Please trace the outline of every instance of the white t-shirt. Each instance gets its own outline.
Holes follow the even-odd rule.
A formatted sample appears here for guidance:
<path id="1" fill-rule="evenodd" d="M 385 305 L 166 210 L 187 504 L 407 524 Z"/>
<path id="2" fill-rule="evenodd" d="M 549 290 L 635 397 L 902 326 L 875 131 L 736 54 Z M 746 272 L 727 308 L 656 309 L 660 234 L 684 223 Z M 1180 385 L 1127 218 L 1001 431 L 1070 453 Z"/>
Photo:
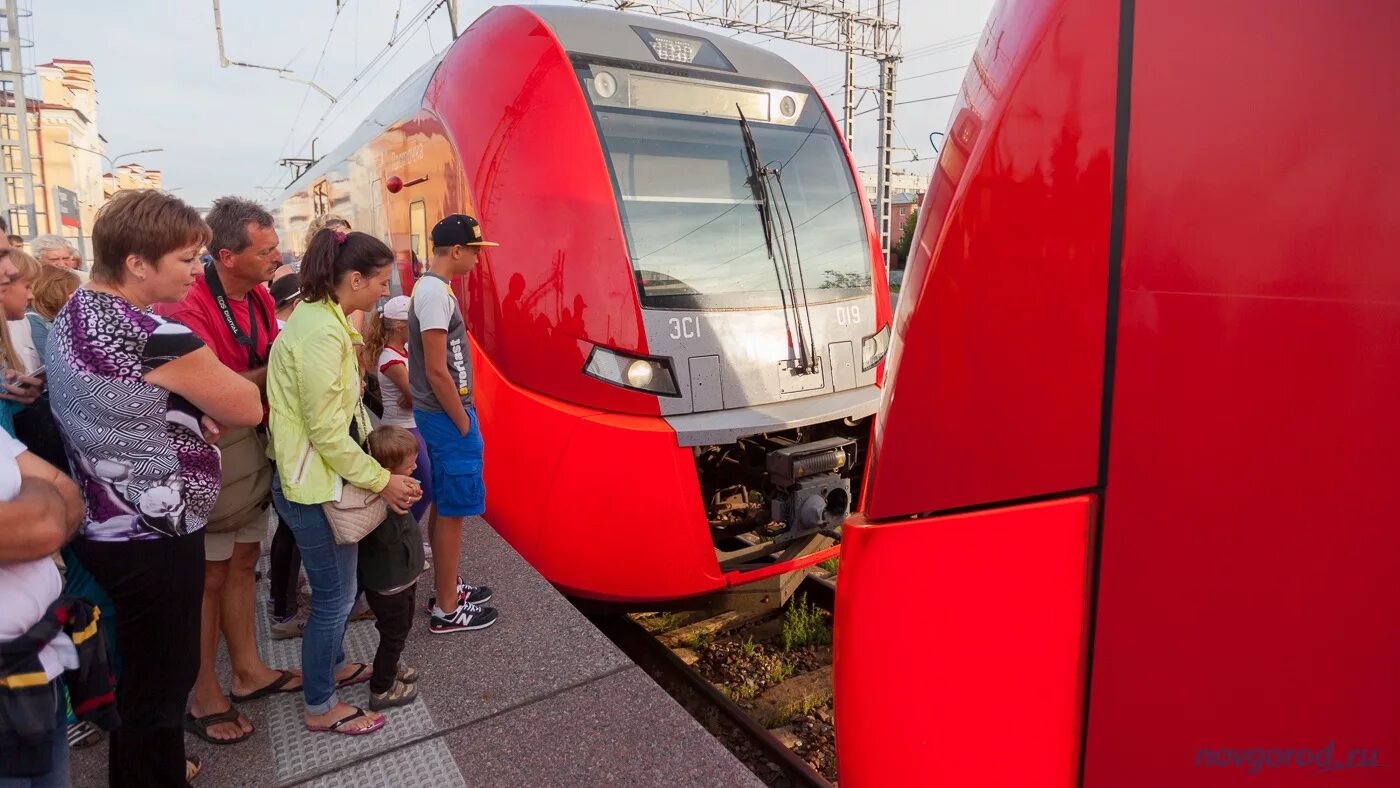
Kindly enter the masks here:
<path id="1" fill-rule="evenodd" d="M 0 565 L 0 642 L 12 641 L 22 635 L 43 618 L 48 608 L 62 592 L 62 580 L 53 558 L 46 557 L 32 561 Z M 16 458 L 27 450 L 25 445 L 0 429 L 0 500 L 9 501 L 19 494 L 22 480 Z M 50 681 L 60 676 L 65 668 L 76 668 L 78 664 L 76 649 L 66 634 L 60 634 L 40 652 L 39 658 Z"/>
<path id="2" fill-rule="evenodd" d="M 7 320 L 8 330 L 12 344 L 17 354 L 24 365 L 26 372 L 31 373 L 37 370 L 42 364 L 32 337 L 32 328 L 27 318 L 16 320 Z"/>
<path id="3" fill-rule="evenodd" d="M 402 365 L 407 372 L 408 358 L 403 352 L 387 345 L 380 353 L 377 363 L 377 377 L 380 388 L 383 414 L 380 424 L 412 428 L 416 426 L 411 408 L 405 409 L 399 406 L 398 401 L 401 390 L 385 372 L 394 365 Z"/>

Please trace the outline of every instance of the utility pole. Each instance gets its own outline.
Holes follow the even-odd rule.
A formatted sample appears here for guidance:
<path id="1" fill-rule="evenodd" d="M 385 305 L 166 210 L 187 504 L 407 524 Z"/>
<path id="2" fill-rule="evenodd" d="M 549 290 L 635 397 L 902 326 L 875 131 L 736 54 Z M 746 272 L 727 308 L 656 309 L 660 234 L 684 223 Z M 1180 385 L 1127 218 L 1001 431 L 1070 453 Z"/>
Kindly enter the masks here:
<path id="1" fill-rule="evenodd" d="M 19 9 L 17 0 L 4 0 L 3 28 L 0 32 L 0 96 L 4 97 L 0 110 L 0 216 L 4 217 L 12 234 L 31 235 L 37 233 L 33 165 L 30 148 L 29 101 L 25 93 L 22 51 L 27 45 L 23 43 L 19 28 L 19 19 L 30 14 Z"/>
<path id="2" fill-rule="evenodd" d="M 877 198 L 877 220 L 879 224 L 881 247 L 884 252 L 887 271 L 890 264 L 892 195 L 892 167 L 896 70 L 898 58 L 887 57 L 880 59 L 879 111 L 878 168 L 877 187 L 879 191 Z"/>
<path id="3" fill-rule="evenodd" d="M 844 54 L 843 115 L 843 122 L 842 131 L 848 150 L 854 149 L 854 131 L 855 87 L 854 83 L 855 67 L 855 53 L 848 47 Z M 849 42 L 850 36 L 850 26 L 849 21 L 842 21 L 842 37 Z"/>
<path id="4" fill-rule="evenodd" d="M 893 148 L 896 65 L 900 58 L 899 0 L 578 0 L 583 3 L 609 6 L 617 9 L 714 25 L 730 30 L 738 30 L 842 52 L 845 57 L 842 133 L 849 147 L 853 145 L 855 93 L 854 76 L 856 56 L 875 59 L 880 66 L 879 102 L 878 171 L 875 209 L 886 267 L 890 259 L 891 165 Z"/>

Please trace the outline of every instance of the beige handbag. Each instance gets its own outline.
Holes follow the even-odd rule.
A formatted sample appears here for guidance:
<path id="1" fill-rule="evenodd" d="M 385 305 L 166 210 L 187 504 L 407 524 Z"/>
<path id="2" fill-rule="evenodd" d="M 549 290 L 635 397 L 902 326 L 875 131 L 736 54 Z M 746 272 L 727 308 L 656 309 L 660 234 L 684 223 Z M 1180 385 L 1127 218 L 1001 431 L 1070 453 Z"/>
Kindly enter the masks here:
<path id="1" fill-rule="evenodd" d="M 340 544 L 354 544 L 379 526 L 386 518 L 388 511 L 387 503 L 380 495 L 346 482 L 341 486 L 340 500 L 323 503 L 323 508 L 336 542 Z"/>
<path id="2" fill-rule="evenodd" d="M 388 511 L 387 502 L 378 494 L 366 489 L 357 487 L 342 479 L 339 499 L 321 504 L 336 542 L 340 544 L 355 544 L 385 521 Z M 369 420 L 362 403 L 352 421 L 351 435 L 359 445 L 364 446 L 364 437 L 368 435 Z"/>

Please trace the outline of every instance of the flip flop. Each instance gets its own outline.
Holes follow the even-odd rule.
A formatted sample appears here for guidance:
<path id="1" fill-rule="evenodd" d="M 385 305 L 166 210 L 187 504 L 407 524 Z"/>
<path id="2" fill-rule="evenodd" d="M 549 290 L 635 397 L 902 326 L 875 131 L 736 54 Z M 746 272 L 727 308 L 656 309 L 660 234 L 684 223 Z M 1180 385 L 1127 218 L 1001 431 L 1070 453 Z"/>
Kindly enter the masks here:
<path id="1" fill-rule="evenodd" d="M 298 678 L 296 674 L 287 670 L 278 670 L 279 676 L 270 683 L 246 695 L 241 695 L 234 693 L 230 693 L 230 699 L 236 703 L 248 702 L 260 699 L 274 694 L 301 691 L 301 686 L 287 688 L 287 684 L 294 679 Z"/>
<path id="2" fill-rule="evenodd" d="M 353 663 L 357 666 L 355 671 L 346 678 L 337 682 L 336 687 L 342 688 L 366 682 L 370 680 L 372 674 L 372 670 L 370 665 L 366 663 Z"/>
<path id="3" fill-rule="evenodd" d="M 185 779 L 187 783 L 192 781 L 199 775 L 202 770 L 202 762 L 200 758 L 193 756 L 185 759 L 186 769 L 186 775 Z"/>
<path id="4" fill-rule="evenodd" d="M 237 709 L 231 707 L 226 711 L 200 717 L 196 717 L 188 712 L 185 716 L 184 725 L 185 730 L 203 740 L 216 745 L 230 745 L 242 742 L 251 736 L 256 730 L 243 731 L 237 738 L 221 739 L 208 734 L 208 728 L 213 725 L 225 723 L 232 723 L 239 726 L 240 714 Z"/>
<path id="5" fill-rule="evenodd" d="M 388 718 L 381 716 L 377 723 L 365 728 L 341 730 L 343 725 L 368 716 L 363 708 L 356 707 L 355 713 L 339 720 L 327 726 L 321 726 L 305 725 L 307 730 L 313 732 L 326 732 L 352 736 L 369 734 L 378 730 L 386 724 Z"/>

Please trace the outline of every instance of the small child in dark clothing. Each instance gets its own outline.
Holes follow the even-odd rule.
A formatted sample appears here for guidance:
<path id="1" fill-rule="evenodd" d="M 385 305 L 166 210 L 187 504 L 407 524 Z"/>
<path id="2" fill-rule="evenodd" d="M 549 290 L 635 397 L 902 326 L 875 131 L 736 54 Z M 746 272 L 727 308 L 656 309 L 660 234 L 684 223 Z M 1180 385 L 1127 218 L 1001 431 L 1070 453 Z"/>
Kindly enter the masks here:
<path id="1" fill-rule="evenodd" d="M 399 660 L 413 622 L 417 579 L 426 567 L 420 531 L 411 514 L 399 514 L 390 509 L 384 522 L 359 542 L 358 575 L 368 603 L 375 616 L 380 638 L 370 682 L 370 708 L 375 711 L 416 701 L 416 669 L 400 666 Z M 406 428 L 395 426 L 381 426 L 370 433 L 367 440 L 369 453 L 385 468 L 398 475 L 412 475 L 419 449 L 416 437 Z"/>

